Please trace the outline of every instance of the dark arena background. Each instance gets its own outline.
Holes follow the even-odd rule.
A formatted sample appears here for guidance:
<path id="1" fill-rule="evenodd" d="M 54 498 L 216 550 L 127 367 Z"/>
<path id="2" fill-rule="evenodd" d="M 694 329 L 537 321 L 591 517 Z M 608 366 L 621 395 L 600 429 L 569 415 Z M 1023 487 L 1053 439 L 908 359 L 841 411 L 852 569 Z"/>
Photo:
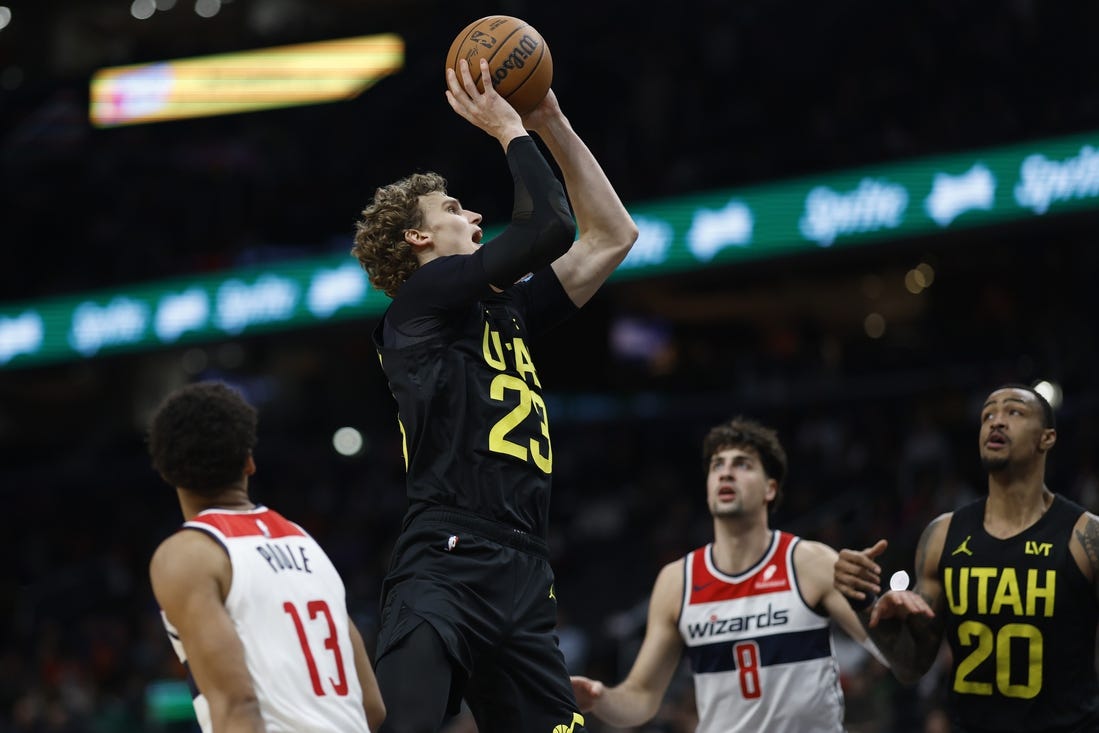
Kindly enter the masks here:
<path id="1" fill-rule="evenodd" d="M 163 632 L 146 571 L 152 551 L 181 521 L 175 495 L 150 469 L 142 438 L 150 411 L 169 389 L 196 379 L 221 378 L 241 388 L 261 411 L 253 496 L 305 525 L 328 550 L 347 582 L 350 607 L 370 646 L 376 629 L 379 586 L 405 505 L 396 413 L 368 338 L 385 300 L 366 292 L 348 253 L 354 221 L 375 187 L 417 170 L 436 170 L 491 229 L 510 216 L 511 180 L 497 143 L 452 113 L 444 97 L 443 58 L 456 31 L 483 14 L 514 14 L 536 26 L 554 51 L 556 95 L 642 227 L 635 253 L 576 319 L 532 345 L 553 424 L 555 468 L 551 539 L 563 650 L 572 670 L 613 683 L 625 676 L 640 641 L 651 583 L 662 565 L 710 539 L 700 449 L 709 426 L 741 413 L 775 426 L 791 457 L 787 494 L 771 525 L 844 548 L 889 538 L 885 570 L 911 569 L 917 535 L 931 518 L 986 490 L 977 455 L 978 409 L 987 392 L 1004 382 L 1042 382 L 1056 400 L 1059 434 L 1047 475 L 1049 487 L 1098 510 L 1099 109 L 1098 4 L 1039 0 L 809 3 L 804 0 L 685 0 L 663 8 L 630 2 L 349 0 L 0 0 L 0 461 L 4 545 L 0 585 L 0 733 L 193 731 L 184 677 Z M 397 34 L 404 51 L 400 66 L 347 100 L 141 124 L 92 124 L 92 78 L 101 69 L 378 34 Z M 943 730 L 944 659 L 916 687 L 903 687 L 855 645 L 837 636 L 850 731 L 902 733 Z M 691 675 L 683 668 L 647 733 L 694 731 Z M 279 311 L 318 271 L 335 277 L 322 308 Z M 188 326 L 161 328 L 155 298 L 174 295 Z M 449 730 L 475 730 L 464 715 Z"/>

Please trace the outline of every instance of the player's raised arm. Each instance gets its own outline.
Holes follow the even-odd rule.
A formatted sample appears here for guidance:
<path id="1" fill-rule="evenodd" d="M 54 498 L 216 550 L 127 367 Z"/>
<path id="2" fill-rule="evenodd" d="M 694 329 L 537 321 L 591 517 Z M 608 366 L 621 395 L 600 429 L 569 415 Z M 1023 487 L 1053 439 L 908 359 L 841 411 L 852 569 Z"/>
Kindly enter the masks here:
<path id="1" fill-rule="evenodd" d="M 578 306 L 583 306 L 624 259 L 638 236 L 638 229 L 597 160 L 563 114 L 554 93 L 551 89 L 540 105 L 523 119 L 527 128 L 536 132 L 546 145 L 561 170 L 578 229 L 578 239 L 568 251 L 553 263 L 553 269 L 572 301 Z"/>

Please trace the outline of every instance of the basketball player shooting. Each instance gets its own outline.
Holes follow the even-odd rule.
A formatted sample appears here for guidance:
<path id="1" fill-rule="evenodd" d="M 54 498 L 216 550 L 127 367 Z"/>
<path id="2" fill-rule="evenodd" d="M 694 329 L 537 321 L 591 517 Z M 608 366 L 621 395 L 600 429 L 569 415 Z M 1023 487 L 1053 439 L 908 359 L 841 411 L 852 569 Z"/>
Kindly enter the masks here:
<path id="1" fill-rule="evenodd" d="M 566 119 L 551 89 L 524 118 L 492 87 L 487 60 L 479 62 L 480 90 L 464 57 L 457 71 L 448 68 L 446 97 L 453 111 L 500 142 L 514 181 L 515 198 L 511 222 L 499 236 L 481 246 L 481 217 L 447 192 L 445 179 L 435 173 L 415 174 L 377 190 L 358 224 L 353 251 L 377 288 L 394 298 L 372 337 L 395 399 L 404 448 L 409 506 L 382 591 L 382 611 L 377 644 L 377 676 L 388 714 L 381 733 L 434 732 L 465 698 L 481 733 L 528 731 L 579 733 L 585 729 L 554 634 L 557 601 L 546 541 L 553 458 L 546 405 L 531 350 L 532 339 L 583 307 L 626 255 L 639 232 L 597 161 Z M 562 171 L 569 200 L 527 129 L 537 133 Z"/>

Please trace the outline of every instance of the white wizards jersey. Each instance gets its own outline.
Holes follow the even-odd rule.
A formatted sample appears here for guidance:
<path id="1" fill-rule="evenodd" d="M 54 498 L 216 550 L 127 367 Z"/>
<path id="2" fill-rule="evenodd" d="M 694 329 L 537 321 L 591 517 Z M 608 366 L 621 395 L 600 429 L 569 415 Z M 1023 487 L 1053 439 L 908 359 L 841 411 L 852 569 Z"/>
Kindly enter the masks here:
<path id="1" fill-rule="evenodd" d="M 720 572 L 712 560 L 712 544 L 688 553 L 684 559 L 685 574 L 684 597 L 679 626 L 694 675 L 699 722 L 696 733 L 836 733 L 843 730 L 844 703 L 830 633 L 828 617 L 816 613 L 805 602 L 799 590 L 793 564 L 793 550 L 800 538 L 775 530 L 765 555 L 751 568 L 735 577 Z"/>
<path id="2" fill-rule="evenodd" d="M 244 647 L 245 659 L 268 732 L 312 733 L 346 731 L 365 733 L 369 732 L 349 634 L 344 584 L 325 552 L 301 527 L 268 508 L 260 507 L 248 511 L 206 510 L 182 527 L 206 532 L 224 547 L 232 564 L 232 581 L 225 605 Z M 212 733 L 209 705 L 199 689 L 193 701 L 202 732 Z M 178 634 L 161 613 L 173 646 L 182 663 L 188 661 Z"/>

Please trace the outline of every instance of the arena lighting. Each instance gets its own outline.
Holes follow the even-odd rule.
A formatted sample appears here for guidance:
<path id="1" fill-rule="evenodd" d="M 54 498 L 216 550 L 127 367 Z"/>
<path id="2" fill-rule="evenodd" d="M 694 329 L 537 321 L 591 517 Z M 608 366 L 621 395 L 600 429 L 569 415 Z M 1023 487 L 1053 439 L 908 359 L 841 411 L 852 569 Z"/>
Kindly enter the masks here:
<path id="1" fill-rule="evenodd" d="M 906 289 L 913 294 L 918 294 L 930 287 L 934 280 L 934 271 L 932 267 L 925 263 L 921 263 L 906 273 L 905 280 Z"/>
<path id="2" fill-rule="evenodd" d="M 221 0 L 196 0 L 194 7 L 194 12 L 201 17 L 206 18 L 212 18 L 220 12 L 222 4 Z"/>
<path id="3" fill-rule="evenodd" d="M 98 128 L 228 114 L 353 99 L 383 78 L 400 70 L 404 63 L 404 40 L 396 34 L 381 34 L 102 69 L 95 73 L 91 81 L 89 120 Z M 131 10 L 136 17 L 150 17 L 157 7 L 153 0 L 134 0 Z"/>
<path id="4" fill-rule="evenodd" d="M 332 441 L 334 449 L 341 455 L 349 457 L 357 455 L 363 451 L 364 441 L 362 434 L 357 429 L 350 427 L 341 427 L 334 433 Z"/>
<path id="5" fill-rule="evenodd" d="M 152 17 L 156 11 L 156 6 L 153 0 L 133 0 L 130 9 L 131 16 L 139 20 L 146 20 Z"/>
<path id="6" fill-rule="evenodd" d="M 1044 397 L 1055 411 L 1061 406 L 1063 400 L 1063 395 L 1062 390 L 1059 384 L 1055 382 L 1046 380 L 1041 380 L 1034 385 L 1034 390 Z"/>
<path id="7" fill-rule="evenodd" d="M 0 30 L 6 27 L 10 24 L 12 17 L 11 9 L 6 6 L 0 6 Z"/>
<path id="8" fill-rule="evenodd" d="M 883 315 L 874 311 L 866 316 L 863 324 L 866 335 L 872 339 L 878 339 L 883 337 L 885 333 L 887 325 L 887 321 Z"/>

